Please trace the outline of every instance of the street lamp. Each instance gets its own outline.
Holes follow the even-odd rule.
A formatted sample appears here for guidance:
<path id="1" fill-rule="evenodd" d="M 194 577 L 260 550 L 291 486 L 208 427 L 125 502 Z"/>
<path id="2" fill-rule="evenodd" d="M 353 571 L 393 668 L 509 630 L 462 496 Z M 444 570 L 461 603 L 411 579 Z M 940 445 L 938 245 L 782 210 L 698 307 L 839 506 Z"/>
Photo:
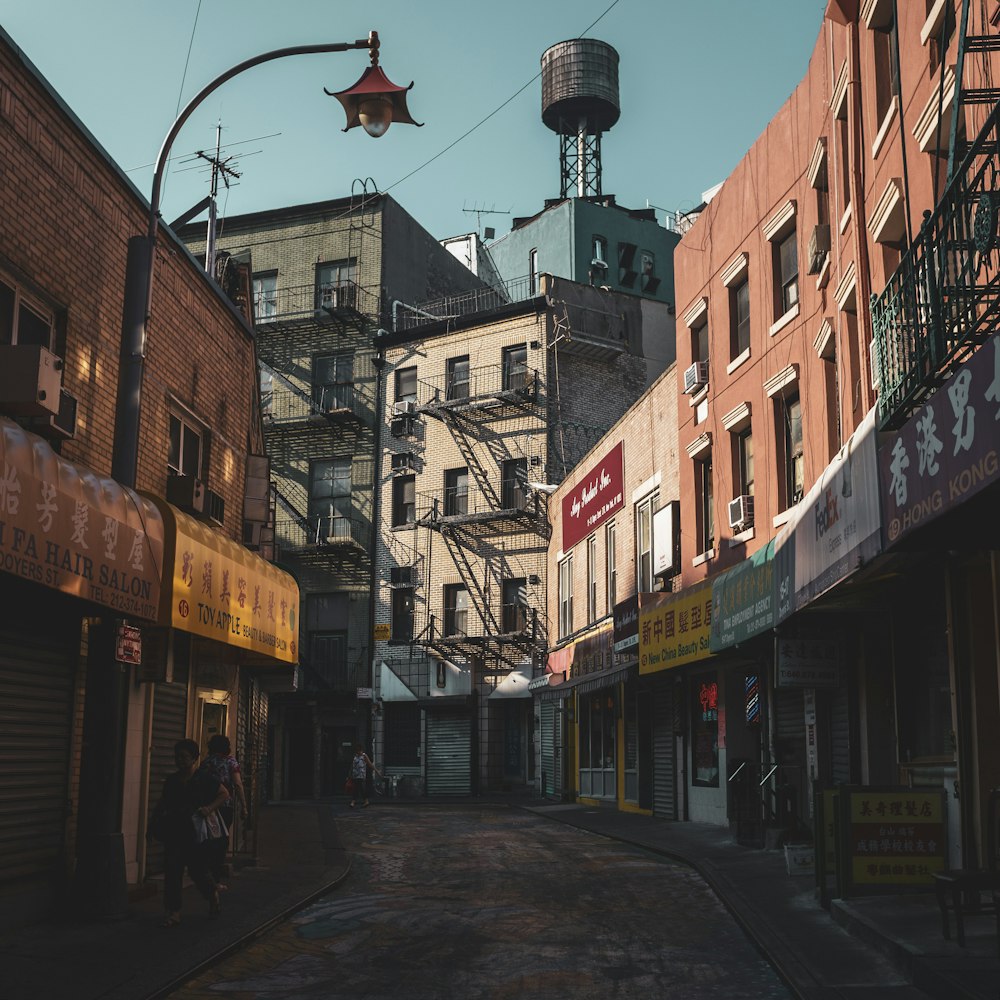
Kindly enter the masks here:
<path id="1" fill-rule="evenodd" d="M 128 244 L 112 471 L 113 478 L 123 485 L 135 488 L 138 459 L 139 423 L 148 319 L 151 314 L 155 248 L 160 216 L 160 191 L 170 149 L 182 126 L 202 101 L 224 83 L 247 69 L 287 56 L 328 53 L 368 48 L 372 64 L 351 88 L 340 92 L 323 91 L 341 101 L 347 116 L 345 131 L 359 125 L 370 135 L 376 138 L 384 134 L 392 123 L 419 125 L 410 115 L 406 103 L 406 93 L 413 85 L 399 87 L 392 83 L 378 65 L 379 41 L 377 32 L 371 31 L 368 38 L 352 42 L 309 45 L 274 50 L 244 61 L 219 76 L 198 93 L 181 112 L 171 127 L 161 147 L 155 166 L 146 236 L 131 237 Z"/>
<path id="2" fill-rule="evenodd" d="M 112 467 L 112 476 L 122 485 L 135 489 L 138 463 L 140 413 L 148 321 L 151 313 L 156 241 L 159 226 L 161 186 L 170 149 L 181 128 L 200 103 L 221 85 L 249 68 L 287 56 L 328 53 L 369 48 L 371 65 L 352 88 L 334 94 L 347 112 L 347 130 L 360 124 L 373 137 L 382 136 L 392 122 L 417 125 L 406 108 L 406 89 L 392 84 L 378 66 L 379 36 L 373 30 L 367 39 L 286 48 L 265 53 L 232 67 L 201 90 L 177 117 L 163 142 L 155 166 L 146 235 L 129 238 L 126 268 Z M 95 789 L 85 818 L 81 818 L 80 847 L 76 878 L 80 894 L 92 911 L 104 916 L 122 916 L 127 906 L 123 837 L 121 833 L 122 763 L 128 699 L 127 679 L 119 663 L 99 698 L 91 696 L 88 685 L 86 732 L 94 735 L 88 756 L 107 777 Z"/>

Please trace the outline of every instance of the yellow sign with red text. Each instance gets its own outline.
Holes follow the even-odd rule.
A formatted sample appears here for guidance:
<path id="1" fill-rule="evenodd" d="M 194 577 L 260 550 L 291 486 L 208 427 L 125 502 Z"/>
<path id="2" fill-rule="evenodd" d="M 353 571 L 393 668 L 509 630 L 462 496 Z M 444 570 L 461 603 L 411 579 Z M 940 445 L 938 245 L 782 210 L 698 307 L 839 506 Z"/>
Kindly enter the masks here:
<path id="1" fill-rule="evenodd" d="M 675 667 L 712 656 L 709 647 L 711 626 L 712 596 L 712 582 L 706 581 L 674 594 L 639 594 L 639 674 L 648 674 Z"/>

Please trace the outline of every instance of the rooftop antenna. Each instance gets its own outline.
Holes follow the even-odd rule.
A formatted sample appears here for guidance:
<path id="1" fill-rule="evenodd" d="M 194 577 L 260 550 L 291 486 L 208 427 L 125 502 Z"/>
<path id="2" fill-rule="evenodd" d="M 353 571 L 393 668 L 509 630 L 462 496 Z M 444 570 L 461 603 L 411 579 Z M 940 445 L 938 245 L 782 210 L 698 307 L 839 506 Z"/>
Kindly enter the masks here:
<path id="1" fill-rule="evenodd" d="M 504 210 L 497 210 L 494 203 L 492 207 L 486 209 L 485 205 L 481 206 L 477 203 L 471 208 L 463 206 L 463 212 L 477 215 L 477 235 L 482 229 L 484 240 L 492 240 L 495 236 L 495 229 L 492 227 L 486 227 L 484 231 L 481 223 L 483 215 L 501 214 L 510 215 L 512 209 Z"/>
<path id="2" fill-rule="evenodd" d="M 209 216 L 207 234 L 205 261 L 205 269 L 208 274 L 213 275 L 216 252 L 217 206 L 217 198 L 220 178 L 228 191 L 230 184 L 230 178 L 237 179 L 242 175 L 230 165 L 235 156 L 222 157 L 221 152 L 222 148 L 221 141 L 222 123 L 219 119 L 216 129 L 216 144 L 214 154 L 210 156 L 203 150 L 196 151 L 195 156 L 208 162 L 211 166 L 211 180 L 209 202 Z"/>

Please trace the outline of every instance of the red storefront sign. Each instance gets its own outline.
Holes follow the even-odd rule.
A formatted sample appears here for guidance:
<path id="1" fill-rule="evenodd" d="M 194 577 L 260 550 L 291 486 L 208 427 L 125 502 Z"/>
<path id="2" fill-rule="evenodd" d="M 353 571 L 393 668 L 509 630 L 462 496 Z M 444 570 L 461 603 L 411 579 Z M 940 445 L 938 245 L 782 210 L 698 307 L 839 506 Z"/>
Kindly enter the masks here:
<path id="1" fill-rule="evenodd" d="M 624 484 L 623 443 L 619 442 L 562 500 L 563 551 L 568 551 L 578 542 L 586 537 L 624 506 Z"/>

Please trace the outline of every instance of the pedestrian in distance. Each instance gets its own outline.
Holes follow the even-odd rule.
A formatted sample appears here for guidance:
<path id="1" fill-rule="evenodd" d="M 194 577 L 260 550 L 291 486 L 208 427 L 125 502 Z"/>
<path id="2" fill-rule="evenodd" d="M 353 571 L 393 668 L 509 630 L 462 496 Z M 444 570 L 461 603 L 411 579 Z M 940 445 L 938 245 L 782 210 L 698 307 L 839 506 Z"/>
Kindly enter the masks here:
<path id="1" fill-rule="evenodd" d="M 363 747 L 360 743 L 355 746 L 355 755 L 352 761 L 350 776 L 353 786 L 351 804 L 352 809 L 360 800 L 365 808 L 369 805 L 367 786 L 368 786 L 368 770 L 372 770 L 381 777 L 381 773 L 365 752 Z"/>
<path id="2" fill-rule="evenodd" d="M 219 809 L 219 814 L 225 825 L 227 835 L 207 841 L 209 870 L 219 889 L 224 891 L 227 887 L 223 881 L 225 869 L 225 861 L 237 806 L 241 822 L 246 823 L 249 815 L 239 762 L 232 754 L 230 741 L 225 735 L 217 734 L 211 737 L 208 744 L 208 754 L 201 765 L 201 770 L 206 772 L 225 787 L 230 797 Z"/>
<path id="3" fill-rule="evenodd" d="M 183 878 L 185 869 L 201 895 L 209 902 L 209 917 L 219 916 L 220 908 L 218 888 L 208 869 L 208 859 L 204 844 L 199 837 L 198 826 L 203 825 L 230 796 L 225 786 L 209 773 L 198 769 L 200 750 L 195 740 L 183 739 L 174 744 L 174 756 L 177 770 L 165 779 L 161 796 L 151 816 L 147 838 L 160 840 L 164 847 L 164 902 L 165 914 L 160 926 L 171 927 L 179 924 L 181 915 Z"/>

